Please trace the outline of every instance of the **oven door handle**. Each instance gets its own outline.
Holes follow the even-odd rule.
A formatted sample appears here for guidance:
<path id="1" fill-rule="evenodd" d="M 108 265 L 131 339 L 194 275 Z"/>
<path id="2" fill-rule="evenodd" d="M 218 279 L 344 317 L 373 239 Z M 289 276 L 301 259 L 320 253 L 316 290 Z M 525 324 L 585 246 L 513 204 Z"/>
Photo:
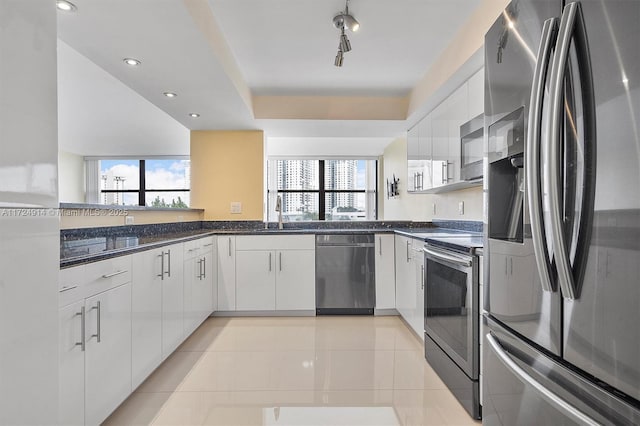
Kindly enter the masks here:
<path id="1" fill-rule="evenodd" d="M 423 247 L 423 252 L 428 256 L 433 258 L 437 260 L 443 261 L 466 267 L 472 266 L 473 259 L 471 257 L 459 254 L 452 252 L 439 250 L 432 247 Z"/>

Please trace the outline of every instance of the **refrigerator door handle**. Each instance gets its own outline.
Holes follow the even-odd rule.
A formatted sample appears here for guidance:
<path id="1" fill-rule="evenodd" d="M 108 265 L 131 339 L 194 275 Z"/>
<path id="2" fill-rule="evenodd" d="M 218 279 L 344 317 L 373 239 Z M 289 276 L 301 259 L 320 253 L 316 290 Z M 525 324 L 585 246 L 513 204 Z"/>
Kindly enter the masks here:
<path id="1" fill-rule="evenodd" d="M 595 105 L 589 52 L 584 19 L 579 1 L 568 4 L 564 9 L 561 21 L 551 70 L 550 93 L 551 100 L 550 123 L 547 140 L 550 154 L 550 210 L 551 234 L 559 284 L 564 298 L 575 299 L 580 295 L 576 283 L 580 283 L 586 262 L 593 216 L 593 203 L 595 187 L 595 121 Z M 561 132 L 565 115 L 564 88 L 565 72 L 573 39 L 578 55 L 581 84 L 580 85 L 584 107 L 585 173 L 584 178 L 585 194 L 581 204 L 582 212 L 578 237 L 578 248 L 575 260 L 576 280 L 571 262 L 563 225 L 562 194 L 561 153 L 562 147 Z"/>
<path id="2" fill-rule="evenodd" d="M 553 48 L 558 29 L 558 18 L 551 18 L 544 22 L 537 58 L 530 99 L 529 122 L 526 153 L 526 180 L 528 201 L 531 225 L 532 239 L 537 267 L 539 273 L 542 290 L 549 292 L 555 291 L 552 278 L 550 257 L 545 241 L 542 205 L 540 167 L 540 139 L 545 82 Z"/>
<path id="3" fill-rule="evenodd" d="M 489 332 L 486 337 L 492 351 L 503 364 L 508 369 L 524 384 L 533 388 L 549 403 L 557 409 L 564 413 L 578 424 L 589 425 L 599 425 L 599 423 L 569 403 L 537 381 L 523 369 L 506 353 L 493 335 Z"/>

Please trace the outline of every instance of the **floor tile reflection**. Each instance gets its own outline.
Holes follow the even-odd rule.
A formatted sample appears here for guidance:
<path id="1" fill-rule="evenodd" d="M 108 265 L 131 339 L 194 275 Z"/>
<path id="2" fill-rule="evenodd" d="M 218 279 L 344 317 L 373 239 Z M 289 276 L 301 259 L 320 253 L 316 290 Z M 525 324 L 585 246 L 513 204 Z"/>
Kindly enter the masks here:
<path id="1" fill-rule="evenodd" d="M 183 343 L 106 421 L 107 425 L 357 425 L 456 425 L 478 424 L 471 419 L 424 359 L 421 343 L 397 317 L 291 317 L 287 318 L 210 318 Z"/>

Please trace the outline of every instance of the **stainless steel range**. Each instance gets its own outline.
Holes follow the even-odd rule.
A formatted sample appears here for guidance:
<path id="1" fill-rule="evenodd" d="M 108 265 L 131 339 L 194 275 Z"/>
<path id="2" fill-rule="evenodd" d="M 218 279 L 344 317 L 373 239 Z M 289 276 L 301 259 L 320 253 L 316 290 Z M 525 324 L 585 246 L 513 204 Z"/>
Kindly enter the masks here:
<path id="1" fill-rule="evenodd" d="M 449 235 L 443 237 L 431 235 L 424 246 L 425 268 L 424 320 L 425 330 L 425 358 L 472 417 L 481 419 L 479 379 L 479 315 L 478 256 L 474 254 L 475 249 L 482 246 L 481 237 L 477 234 L 460 234 L 453 236 Z"/>

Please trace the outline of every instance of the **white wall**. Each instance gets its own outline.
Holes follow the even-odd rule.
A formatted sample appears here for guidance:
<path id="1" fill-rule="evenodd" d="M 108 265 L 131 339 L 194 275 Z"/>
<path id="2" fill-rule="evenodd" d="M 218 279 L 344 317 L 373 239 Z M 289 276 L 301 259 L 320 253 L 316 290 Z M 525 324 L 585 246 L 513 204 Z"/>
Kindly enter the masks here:
<path id="1" fill-rule="evenodd" d="M 88 156 L 130 156 L 135 157 L 149 155 L 188 155 L 190 133 L 188 129 L 130 88 L 60 40 L 58 40 L 58 134 L 60 148 L 65 151 Z"/>
<path id="2" fill-rule="evenodd" d="M 407 147 L 406 138 L 402 137 L 395 140 L 385 148 L 383 156 L 382 177 L 384 183 L 387 179 L 391 180 L 394 174 L 399 180 L 399 196 L 387 199 L 385 186 L 381 185 L 380 196 L 383 201 L 381 211 L 384 216 L 379 219 L 390 220 L 401 220 L 430 221 L 434 219 L 441 219 L 482 221 L 483 207 L 483 198 L 482 187 L 478 187 L 441 194 L 421 194 L 407 193 Z M 464 215 L 459 215 L 458 210 L 458 205 L 460 201 L 464 202 Z M 436 207 L 436 214 L 433 213 L 433 203 Z"/>
<path id="3" fill-rule="evenodd" d="M 341 137 L 343 138 L 331 137 L 279 137 L 281 138 L 267 137 L 266 153 L 267 157 L 305 157 L 337 157 L 342 156 L 377 157 L 382 155 L 385 147 L 391 142 L 391 138 Z"/>
<path id="4" fill-rule="evenodd" d="M 84 164 L 84 157 L 82 156 L 63 151 L 59 151 L 58 156 L 58 172 L 59 198 L 60 202 L 69 203 L 85 203 L 85 187 Z"/>

